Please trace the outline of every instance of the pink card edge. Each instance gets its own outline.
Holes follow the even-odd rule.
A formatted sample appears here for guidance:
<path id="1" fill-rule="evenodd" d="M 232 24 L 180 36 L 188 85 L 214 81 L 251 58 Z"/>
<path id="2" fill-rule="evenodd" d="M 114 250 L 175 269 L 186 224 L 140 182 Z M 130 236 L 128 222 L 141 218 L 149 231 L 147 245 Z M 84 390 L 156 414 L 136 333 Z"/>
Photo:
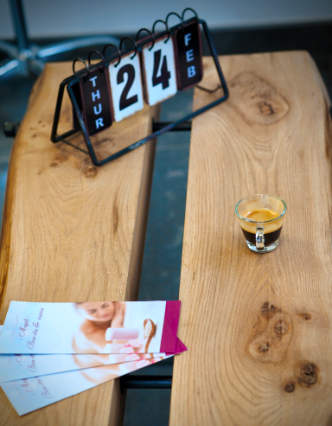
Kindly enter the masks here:
<path id="1" fill-rule="evenodd" d="M 175 347 L 175 351 L 171 353 L 166 353 L 166 355 L 174 355 L 179 354 L 188 350 L 188 349 L 184 343 L 178 338 L 177 337 L 177 341 Z"/>
<path id="2" fill-rule="evenodd" d="M 177 333 L 179 321 L 181 302 L 180 300 L 174 300 L 172 301 L 166 301 L 165 314 L 160 348 L 160 352 L 174 353 L 177 343 Z"/>

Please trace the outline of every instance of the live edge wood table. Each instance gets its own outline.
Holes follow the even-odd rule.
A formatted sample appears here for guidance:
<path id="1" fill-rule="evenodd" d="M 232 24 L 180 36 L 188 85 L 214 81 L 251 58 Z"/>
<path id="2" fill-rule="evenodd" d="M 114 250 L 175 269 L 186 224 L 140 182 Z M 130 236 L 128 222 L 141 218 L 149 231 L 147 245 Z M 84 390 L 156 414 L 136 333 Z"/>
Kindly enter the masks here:
<path id="1" fill-rule="evenodd" d="M 176 359 L 172 389 L 170 420 L 171 426 L 214 425 L 332 425 L 332 351 L 331 344 L 332 296 L 331 209 L 332 205 L 331 132 L 326 95 L 317 70 L 306 52 L 282 53 L 221 57 L 221 63 L 230 88 L 229 100 L 195 119 L 192 130 L 180 292 L 183 301 L 179 334 L 190 350 Z M 1 321 L 11 300 L 69 301 L 135 298 L 140 264 L 153 156 L 153 144 L 148 144 L 109 165 L 95 169 L 83 154 L 63 144 L 55 146 L 48 142 L 58 83 L 70 72 L 69 65 L 47 65 L 34 90 L 27 114 L 17 135 L 10 165 L 1 247 L 0 263 Z M 20 418 L 0 392 L 0 425 L 119 425 L 121 421 L 121 394 L 116 380 Z M 257 255 L 247 250 L 234 215 L 234 205 L 239 198 L 251 193 L 270 193 L 282 196 L 289 206 L 279 249 L 269 254 Z M 118 130 L 99 138 L 98 146 L 103 154 L 115 140 L 130 140 L 133 131 L 137 137 L 150 131 L 152 112 L 145 110 Z M 210 59 L 205 59 L 206 69 L 203 86 L 214 88 L 217 84 Z M 195 107 L 208 103 L 217 95 L 195 90 Z M 70 121 L 71 111 L 68 104 L 63 114 Z"/>
<path id="2" fill-rule="evenodd" d="M 154 144 L 150 143 L 113 163 L 100 168 L 94 167 L 86 155 L 62 143 L 54 145 L 50 141 L 50 134 L 59 83 L 72 72 L 70 63 L 47 65 L 32 92 L 27 113 L 21 125 L 15 141 L 10 163 L 2 235 L 0 263 L 0 278 L 1 324 L 11 300 L 50 301 L 117 300 L 130 300 L 136 298 L 142 252 L 153 159 Z M 119 426 L 122 409 L 119 381 L 113 381 L 22 417 L 17 415 L 1 390 L 0 395 L 0 424 L 8 426 L 25 425 L 41 426 L 50 425 L 62 426 L 78 425 Z M 109 155 L 108 149 L 115 149 L 113 140 L 121 141 L 124 145 L 151 132 L 152 112 L 146 109 L 111 131 L 105 131 L 97 140 L 99 155 Z M 71 108 L 68 101 L 62 115 L 63 128 L 70 127 L 72 116 Z M 79 137 L 71 143 L 79 143 L 83 137 Z"/>
<path id="3" fill-rule="evenodd" d="M 180 292 L 182 306 L 179 334 L 188 347 L 188 352 L 175 359 L 172 389 L 170 420 L 171 426 L 216 425 L 332 425 L 332 419 L 332 202 L 332 138 L 327 96 L 315 64 L 306 52 L 280 53 L 222 57 L 221 63 L 230 87 L 230 100 L 194 120 L 191 139 Z M 234 206 L 241 197 L 257 193 L 280 195 L 289 204 L 279 246 L 273 253 L 259 255 L 251 252 L 246 246 L 234 213 Z M 196 90 L 195 108 L 211 99 L 211 95 Z M 204 86 L 216 87 L 210 73 L 205 74 Z"/>

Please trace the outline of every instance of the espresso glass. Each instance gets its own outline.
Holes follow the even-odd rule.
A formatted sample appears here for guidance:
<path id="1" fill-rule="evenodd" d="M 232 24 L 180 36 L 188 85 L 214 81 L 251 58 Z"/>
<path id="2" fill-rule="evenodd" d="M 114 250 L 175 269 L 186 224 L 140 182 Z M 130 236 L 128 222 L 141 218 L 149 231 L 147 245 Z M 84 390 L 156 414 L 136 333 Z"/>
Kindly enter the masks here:
<path id="1" fill-rule="evenodd" d="M 265 253 L 273 251 L 279 244 L 279 240 L 284 218 L 287 208 L 285 201 L 277 197 L 264 194 L 258 194 L 241 200 L 236 204 L 235 211 L 245 238 L 248 248 L 257 253 Z"/>

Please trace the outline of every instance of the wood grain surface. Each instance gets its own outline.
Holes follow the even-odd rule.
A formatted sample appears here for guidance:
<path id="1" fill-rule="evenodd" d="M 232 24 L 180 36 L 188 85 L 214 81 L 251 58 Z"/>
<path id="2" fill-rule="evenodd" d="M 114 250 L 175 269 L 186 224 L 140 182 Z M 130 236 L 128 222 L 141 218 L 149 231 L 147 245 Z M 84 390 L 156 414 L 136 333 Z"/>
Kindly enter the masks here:
<path id="1" fill-rule="evenodd" d="M 49 141 L 58 87 L 61 80 L 71 74 L 71 67 L 69 63 L 48 64 L 32 91 L 28 109 L 15 140 L 10 164 L 2 232 L 0 263 L 0 280 L 1 322 L 4 318 L 10 300 L 65 302 L 91 300 L 130 300 L 136 296 L 144 235 L 154 150 L 154 144 L 150 143 L 111 163 L 99 168 L 94 167 L 87 156 L 63 143 L 54 144 Z M 15 425 L 119 425 L 121 414 L 121 398 L 118 382 L 110 382 L 20 418 L 5 397 L 4 393 L 0 390 L 0 425 L 10 426 Z M 151 110 L 147 109 L 103 132 L 95 140 L 99 155 L 106 155 L 109 146 L 114 150 L 148 134 L 151 130 Z M 70 103 L 66 101 L 62 113 L 62 130 L 69 127 L 72 119 Z M 70 141 L 79 144 L 82 137 L 78 136 Z"/>
<path id="2" fill-rule="evenodd" d="M 328 112 L 328 99 L 316 66 L 307 52 L 280 52 L 271 54 L 239 55 L 219 58 L 231 91 L 229 100 L 195 119 L 192 129 L 180 292 L 182 307 L 179 334 L 190 350 L 175 360 L 171 403 L 170 424 L 175 426 L 202 425 L 332 425 L 332 419 L 332 212 L 331 123 Z M 276 194 L 285 200 L 288 207 L 279 247 L 273 252 L 261 255 L 249 252 L 234 213 L 234 206 L 240 198 L 257 193 Z M 217 84 L 211 60 L 205 59 L 207 69 L 202 85 L 213 88 Z M 195 108 L 207 103 L 217 96 L 195 89 Z"/>

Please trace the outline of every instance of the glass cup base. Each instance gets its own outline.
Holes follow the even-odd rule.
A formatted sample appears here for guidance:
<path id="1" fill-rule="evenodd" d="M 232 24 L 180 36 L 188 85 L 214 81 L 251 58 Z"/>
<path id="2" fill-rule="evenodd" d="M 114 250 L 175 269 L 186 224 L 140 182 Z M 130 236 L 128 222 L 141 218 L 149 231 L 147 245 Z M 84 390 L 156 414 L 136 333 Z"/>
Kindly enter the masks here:
<path id="1" fill-rule="evenodd" d="M 279 245 L 279 240 L 277 240 L 271 244 L 261 249 L 259 249 L 253 244 L 246 240 L 247 245 L 250 250 L 256 253 L 260 253 L 261 254 L 270 252 L 276 249 Z"/>

